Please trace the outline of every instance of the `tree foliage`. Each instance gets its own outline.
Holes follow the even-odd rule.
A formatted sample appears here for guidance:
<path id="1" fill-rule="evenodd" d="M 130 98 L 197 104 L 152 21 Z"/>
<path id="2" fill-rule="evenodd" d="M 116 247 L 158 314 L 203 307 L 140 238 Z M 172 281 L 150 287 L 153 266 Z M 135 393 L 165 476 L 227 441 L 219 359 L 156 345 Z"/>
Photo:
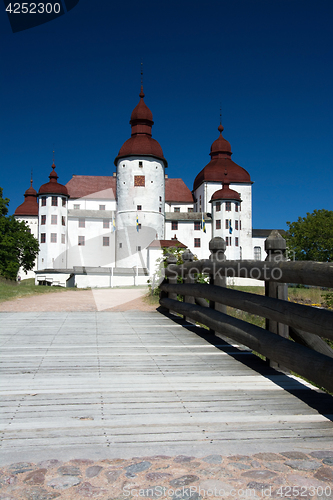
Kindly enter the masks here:
<path id="1" fill-rule="evenodd" d="M 333 261 L 333 211 L 323 209 L 316 210 L 312 213 L 307 213 L 306 217 L 299 217 L 296 222 L 287 222 L 288 226 L 288 230 L 286 236 L 288 250 L 293 254 L 296 260 L 308 260 L 322 262 L 329 262 Z"/>
<path id="2" fill-rule="evenodd" d="M 32 269 L 39 249 L 38 240 L 31 234 L 29 229 L 25 222 L 16 220 L 14 216 L 8 216 L 8 210 L 9 198 L 3 198 L 3 189 L 0 187 L 0 275 L 9 279 L 15 280 L 21 266 L 25 272 Z"/>

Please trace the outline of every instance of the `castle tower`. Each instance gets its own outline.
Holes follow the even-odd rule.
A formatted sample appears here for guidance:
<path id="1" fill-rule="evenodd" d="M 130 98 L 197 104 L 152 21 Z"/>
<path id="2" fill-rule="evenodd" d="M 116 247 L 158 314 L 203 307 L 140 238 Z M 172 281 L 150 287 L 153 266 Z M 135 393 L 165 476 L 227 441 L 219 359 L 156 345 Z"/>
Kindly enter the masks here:
<path id="1" fill-rule="evenodd" d="M 24 221 L 28 226 L 32 235 L 38 240 L 38 213 L 37 192 L 32 186 L 33 182 L 31 178 L 30 184 L 31 183 L 30 187 L 26 190 L 24 195 L 25 199 L 23 203 L 15 209 L 14 216 L 18 221 Z M 19 272 L 20 277 L 24 279 L 33 278 L 34 276 L 34 271 L 37 267 L 37 262 L 36 262 L 33 270 L 26 273 L 21 269 Z"/>
<path id="2" fill-rule="evenodd" d="M 53 161 L 52 170 L 49 176 L 50 181 L 40 187 L 38 194 L 39 200 L 39 238 L 40 250 L 38 258 L 38 269 L 63 269 L 67 268 L 67 250 L 66 252 L 68 233 L 67 235 L 68 221 L 68 217 L 67 208 L 69 195 L 66 187 L 57 181 L 58 177 L 55 170 L 55 165 Z"/>
<path id="3" fill-rule="evenodd" d="M 212 216 L 213 222 L 212 233 L 212 237 L 220 236 L 226 241 L 226 256 L 227 260 L 240 260 L 240 255 L 241 241 L 240 237 L 241 231 L 241 199 L 239 193 L 229 188 L 229 183 L 224 182 L 222 188 L 214 193 L 210 201 L 212 205 Z"/>
<path id="4" fill-rule="evenodd" d="M 241 227 L 239 237 L 239 246 L 242 247 L 242 259 L 253 259 L 252 242 L 252 182 L 249 174 L 245 169 L 238 165 L 231 159 L 232 153 L 230 143 L 223 137 L 222 133 L 224 129 L 221 123 L 218 128 L 220 135 L 213 143 L 210 150 L 211 161 L 199 172 L 194 181 L 193 194 L 196 202 L 196 206 L 195 210 L 201 212 L 209 212 L 209 203 L 212 199 L 214 194 L 219 188 L 223 184 L 227 185 L 229 190 L 234 190 L 238 193 L 242 201 L 241 206 L 242 213 L 241 218 Z M 227 255 L 232 253 L 229 248 Z"/>
<path id="5" fill-rule="evenodd" d="M 165 175 L 166 162 L 160 144 L 152 138 L 153 115 L 144 101 L 144 92 L 141 84 L 140 101 L 133 111 L 130 119 L 131 131 L 131 136 L 122 146 L 114 162 L 117 169 L 117 207 L 116 240 L 116 267 L 146 267 L 147 263 L 143 251 L 154 239 L 164 239 Z"/>

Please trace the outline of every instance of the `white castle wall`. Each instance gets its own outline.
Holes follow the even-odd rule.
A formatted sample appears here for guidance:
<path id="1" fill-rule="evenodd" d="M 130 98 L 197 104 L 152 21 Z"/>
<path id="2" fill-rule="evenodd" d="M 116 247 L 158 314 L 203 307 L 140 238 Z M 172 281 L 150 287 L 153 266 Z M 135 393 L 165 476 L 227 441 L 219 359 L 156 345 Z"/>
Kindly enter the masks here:
<path id="1" fill-rule="evenodd" d="M 118 207 L 116 226 L 116 266 L 121 267 L 130 267 L 147 265 L 146 260 L 138 252 L 138 246 L 142 250 L 147 247 L 153 239 L 164 239 L 165 180 L 164 165 L 162 161 L 148 157 L 134 158 L 127 158 L 119 160 L 117 166 L 117 209 Z M 135 185 L 135 176 L 144 177 L 144 186 Z M 137 232 L 137 217 L 141 228 Z M 142 210 L 137 210 L 140 205 Z M 142 162 L 142 168 L 139 163 Z"/>
<path id="2" fill-rule="evenodd" d="M 21 222 L 24 221 L 29 228 L 32 235 L 38 240 L 38 216 L 15 216 L 15 220 L 16 219 Z M 38 257 L 37 257 L 32 270 L 25 272 L 21 267 L 19 270 L 18 275 L 21 279 L 21 280 L 34 278 L 35 276 L 35 272 L 37 269 L 37 261 Z"/>
<path id="3" fill-rule="evenodd" d="M 68 234 L 67 205 L 67 197 L 60 195 L 43 195 L 39 197 L 39 237 L 40 251 L 38 257 L 38 269 L 64 269 L 68 267 L 66 250 Z M 52 206 L 52 196 L 57 196 L 58 204 L 57 206 Z M 57 224 L 52 224 L 52 215 L 57 215 Z M 41 234 L 45 234 L 46 239 L 45 244 L 41 242 Z M 56 234 L 56 242 L 51 242 L 51 234 Z M 46 223 L 42 225 L 41 223 L 41 219 L 44 214 L 46 217 Z M 42 206 L 42 198 L 46 197 L 46 206 Z M 62 217 L 65 217 L 65 225 L 62 225 Z M 62 199 L 66 199 L 65 206 L 62 205 Z M 62 235 L 66 238 L 63 240 Z"/>

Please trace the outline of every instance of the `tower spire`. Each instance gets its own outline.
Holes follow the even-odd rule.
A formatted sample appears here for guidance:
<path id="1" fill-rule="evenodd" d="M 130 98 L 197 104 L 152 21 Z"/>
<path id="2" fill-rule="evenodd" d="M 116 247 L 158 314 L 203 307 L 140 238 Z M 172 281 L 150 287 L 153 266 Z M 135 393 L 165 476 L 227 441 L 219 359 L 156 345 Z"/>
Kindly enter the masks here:
<path id="1" fill-rule="evenodd" d="M 218 129 L 220 133 L 221 134 L 224 129 L 224 127 L 222 125 L 222 105 L 220 101 L 220 124 L 218 128 Z"/>
<path id="2" fill-rule="evenodd" d="M 141 58 L 141 88 L 140 95 L 139 93 L 140 98 L 144 98 L 145 95 L 143 91 L 143 62 Z"/>

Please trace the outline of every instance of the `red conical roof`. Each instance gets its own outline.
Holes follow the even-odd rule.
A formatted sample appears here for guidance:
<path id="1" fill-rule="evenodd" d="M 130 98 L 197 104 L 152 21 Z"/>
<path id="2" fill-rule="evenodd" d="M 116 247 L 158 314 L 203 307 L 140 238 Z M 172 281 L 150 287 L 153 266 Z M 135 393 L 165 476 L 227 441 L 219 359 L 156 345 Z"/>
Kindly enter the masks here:
<path id="1" fill-rule="evenodd" d="M 152 113 L 145 103 L 144 100 L 144 95 L 143 88 L 141 85 L 141 91 L 139 95 L 140 99 L 139 103 L 134 109 L 132 113 L 130 122 L 131 126 L 131 138 L 126 141 L 121 148 L 114 162 L 116 166 L 118 161 L 121 158 L 129 156 L 152 156 L 156 157 L 164 162 L 167 167 L 167 163 L 163 155 L 162 149 L 160 145 L 156 140 L 152 138 L 152 134 L 151 130 L 154 123 Z"/>
<path id="2" fill-rule="evenodd" d="M 14 215 L 33 216 L 38 216 L 38 211 L 37 194 L 36 190 L 32 187 L 32 178 L 30 187 L 26 190 L 24 195 L 25 199 L 23 203 L 15 210 Z"/>
<path id="3" fill-rule="evenodd" d="M 232 153 L 230 144 L 222 135 L 223 129 L 224 131 L 222 124 L 218 128 L 220 135 L 212 144 L 210 152 L 211 160 L 201 171 L 195 178 L 194 183 L 193 190 L 195 190 L 204 182 L 222 182 L 226 181 L 229 183 L 251 183 L 251 179 L 249 173 L 243 168 L 235 163 L 231 158 Z M 227 176 L 224 174 L 227 170 Z"/>
<path id="4" fill-rule="evenodd" d="M 66 186 L 63 185 L 57 182 L 58 176 L 55 171 L 55 165 L 53 162 L 52 166 L 52 170 L 49 176 L 50 181 L 47 183 L 41 186 L 39 190 L 38 195 L 47 194 L 56 194 L 68 196 L 68 192 Z"/>
<path id="5" fill-rule="evenodd" d="M 211 199 L 210 202 L 214 201 L 215 200 L 234 200 L 241 201 L 240 194 L 234 190 L 229 188 L 229 183 L 225 182 L 224 182 L 221 189 L 217 191 L 213 194 Z"/>

